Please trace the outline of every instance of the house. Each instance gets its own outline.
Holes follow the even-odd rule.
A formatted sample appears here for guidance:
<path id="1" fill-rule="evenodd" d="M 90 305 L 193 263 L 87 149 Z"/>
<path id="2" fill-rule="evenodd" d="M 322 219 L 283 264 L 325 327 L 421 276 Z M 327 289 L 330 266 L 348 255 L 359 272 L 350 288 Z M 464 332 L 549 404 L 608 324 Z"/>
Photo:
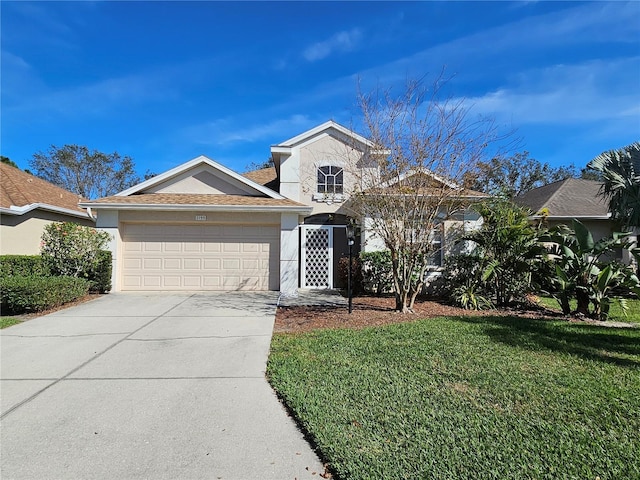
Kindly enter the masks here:
<path id="1" fill-rule="evenodd" d="M 544 226 L 550 229 L 562 224 L 570 226 L 573 219 L 578 220 L 586 226 L 593 236 L 595 241 L 610 236 L 615 232 L 621 231 L 619 223 L 613 220 L 609 211 L 608 202 L 600 194 L 601 182 L 574 178 L 568 178 L 544 186 L 533 189 L 515 198 L 515 202 L 530 209 L 533 213 L 530 218 L 537 222 L 542 222 Z M 618 250 L 614 258 L 621 259 L 627 263 L 631 261 L 629 252 Z"/>
<path id="2" fill-rule="evenodd" d="M 347 252 L 346 225 L 352 220 L 348 194 L 364 176 L 375 178 L 377 170 L 367 158 L 376 148 L 369 140 L 334 122 L 329 121 L 270 148 L 274 166 L 241 175 L 203 155 L 113 196 L 81 203 L 82 206 L 99 212 L 97 226 L 113 235 L 110 247 L 113 254 L 113 290 L 279 290 L 286 294 L 294 294 L 298 288 L 333 288 L 337 286 L 337 266 L 339 258 Z M 365 218 L 355 251 L 380 248 L 380 244 L 366 227 Z M 455 220 L 464 225 L 464 218 Z"/>
<path id="3" fill-rule="evenodd" d="M 44 227 L 53 222 L 72 222 L 86 226 L 95 226 L 95 219 L 91 217 L 87 211 L 79 207 L 78 203 L 83 199 L 77 195 L 5 163 L 0 163 L 0 254 L 37 255 L 40 251 L 40 243 Z"/>

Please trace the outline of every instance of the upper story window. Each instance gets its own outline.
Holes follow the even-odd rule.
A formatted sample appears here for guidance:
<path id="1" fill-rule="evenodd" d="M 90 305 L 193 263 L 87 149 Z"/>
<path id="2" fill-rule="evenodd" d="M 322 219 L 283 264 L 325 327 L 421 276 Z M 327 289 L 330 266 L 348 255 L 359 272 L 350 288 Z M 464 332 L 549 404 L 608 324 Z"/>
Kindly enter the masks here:
<path id="1" fill-rule="evenodd" d="M 343 194 L 343 168 L 335 166 L 320 166 L 317 171 L 317 192 L 323 194 Z"/>

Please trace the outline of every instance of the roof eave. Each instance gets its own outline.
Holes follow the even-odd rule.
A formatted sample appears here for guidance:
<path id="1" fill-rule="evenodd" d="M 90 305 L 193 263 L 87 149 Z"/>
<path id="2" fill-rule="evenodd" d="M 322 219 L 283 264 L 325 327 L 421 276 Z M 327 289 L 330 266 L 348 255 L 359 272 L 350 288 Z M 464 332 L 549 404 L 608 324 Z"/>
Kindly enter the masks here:
<path id="1" fill-rule="evenodd" d="M 7 215 L 11 215 L 18 216 L 23 215 L 37 209 L 68 215 L 76 217 L 96 221 L 86 212 L 82 212 L 52 205 L 41 203 L 35 203 L 19 207 L 17 206 L 10 206 L 9 208 L 3 207 L 0 208 L 0 213 Z"/>
<path id="2" fill-rule="evenodd" d="M 349 136 L 366 146 L 370 147 L 374 147 L 374 144 L 370 140 L 347 128 L 331 120 L 326 122 L 287 140 L 277 145 L 271 146 L 271 151 L 274 152 L 279 148 L 285 147 L 286 148 L 290 148 L 302 142 L 308 138 L 310 138 L 330 128 L 333 128 L 344 135 Z M 286 152 L 278 152 L 282 154 Z"/>
<path id="3" fill-rule="evenodd" d="M 307 214 L 312 211 L 312 207 L 294 205 L 290 206 L 230 205 L 218 205 L 196 204 L 179 205 L 175 204 L 157 204 L 153 205 L 145 204 L 113 203 L 87 203 L 80 206 L 89 207 L 95 209 L 139 210 L 168 211 L 191 211 L 196 210 L 201 211 L 224 212 L 282 212 Z"/>
<path id="4" fill-rule="evenodd" d="M 531 219 L 539 219 L 544 218 L 554 220 L 569 220 L 573 219 L 592 220 L 608 220 L 612 219 L 611 213 L 604 215 L 538 215 L 532 215 L 528 217 Z"/>

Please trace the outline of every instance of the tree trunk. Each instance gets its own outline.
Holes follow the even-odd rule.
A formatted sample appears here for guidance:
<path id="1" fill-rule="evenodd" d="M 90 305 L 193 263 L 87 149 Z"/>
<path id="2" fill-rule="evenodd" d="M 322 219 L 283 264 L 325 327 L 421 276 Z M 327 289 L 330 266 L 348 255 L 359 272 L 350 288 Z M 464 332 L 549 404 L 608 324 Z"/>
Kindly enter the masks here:
<path id="1" fill-rule="evenodd" d="M 589 305 L 590 301 L 588 293 L 583 291 L 578 290 L 576 293 L 577 304 L 576 313 L 582 314 L 588 317 L 589 313 Z"/>
<path id="2" fill-rule="evenodd" d="M 571 313 L 569 298 L 569 297 L 566 293 L 562 293 L 560 296 L 560 303 L 563 314 L 567 315 Z"/>

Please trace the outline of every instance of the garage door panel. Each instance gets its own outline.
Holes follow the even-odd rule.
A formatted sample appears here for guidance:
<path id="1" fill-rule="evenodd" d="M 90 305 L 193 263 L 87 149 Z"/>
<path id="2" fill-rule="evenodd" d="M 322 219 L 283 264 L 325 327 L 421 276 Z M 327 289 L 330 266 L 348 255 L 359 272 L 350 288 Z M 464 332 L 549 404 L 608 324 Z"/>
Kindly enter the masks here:
<path id="1" fill-rule="evenodd" d="M 205 243 L 204 246 L 204 252 L 209 253 L 213 253 L 220 252 L 222 251 L 222 247 L 220 243 Z"/>
<path id="2" fill-rule="evenodd" d="M 203 282 L 202 286 L 206 288 L 216 289 L 220 289 L 221 285 L 222 285 L 221 281 L 221 277 L 219 275 L 215 276 L 204 275 L 203 278 Z"/>
<path id="3" fill-rule="evenodd" d="M 156 244 L 159 246 L 157 247 L 154 245 L 152 249 L 146 251 L 153 252 L 159 252 L 180 253 L 182 250 L 182 244 L 178 242 L 164 242 Z"/>
<path id="4" fill-rule="evenodd" d="M 243 259 L 242 262 L 242 266 L 243 270 L 255 271 L 257 272 L 261 269 L 260 264 L 261 262 L 257 259 Z"/>
<path id="5" fill-rule="evenodd" d="M 232 270 L 236 270 L 240 269 L 240 265 L 241 261 L 239 258 L 225 258 L 222 263 L 223 263 L 222 269 L 227 271 Z"/>
<path id="6" fill-rule="evenodd" d="M 141 269 L 143 264 L 143 260 L 140 258 L 125 258 L 123 262 L 123 267 L 127 270 L 132 269 L 136 270 L 137 269 Z"/>
<path id="7" fill-rule="evenodd" d="M 126 224 L 124 228 L 124 236 L 122 285 L 124 290 L 260 290 L 277 290 L 279 286 L 279 228 L 274 226 L 160 225 Z"/>
<path id="8" fill-rule="evenodd" d="M 199 258 L 186 258 L 184 259 L 183 260 L 183 268 L 186 270 L 201 270 L 202 268 L 201 264 L 202 260 Z"/>
<path id="9" fill-rule="evenodd" d="M 142 268 L 145 270 L 161 270 L 163 265 L 163 262 L 161 258 L 144 258 L 142 264 Z"/>
<path id="10" fill-rule="evenodd" d="M 162 277 L 159 275 L 144 275 L 142 278 L 142 285 L 145 287 L 158 287 L 162 286 Z"/>
<path id="11" fill-rule="evenodd" d="M 167 270 L 180 270 L 182 265 L 181 258 L 159 258 L 157 259 L 161 264 L 154 268 L 160 269 Z"/>
<path id="12" fill-rule="evenodd" d="M 222 262 L 221 259 L 217 258 L 204 258 L 203 265 L 203 269 L 206 270 L 220 270 L 222 266 Z"/>
<path id="13" fill-rule="evenodd" d="M 194 288 L 192 289 L 197 289 L 202 286 L 201 285 L 201 280 L 202 280 L 200 276 L 192 276 L 187 275 L 183 276 L 183 282 L 185 287 Z"/>
<path id="14" fill-rule="evenodd" d="M 133 288 L 142 286 L 142 277 L 138 275 L 124 275 L 123 278 L 123 288 L 127 289 L 127 288 L 131 287 Z"/>
<path id="15" fill-rule="evenodd" d="M 186 242 L 181 244 L 184 246 L 183 251 L 186 253 L 201 253 L 202 249 L 202 245 L 199 243 L 193 242 L 189 241 L 191 242 Z"/>

